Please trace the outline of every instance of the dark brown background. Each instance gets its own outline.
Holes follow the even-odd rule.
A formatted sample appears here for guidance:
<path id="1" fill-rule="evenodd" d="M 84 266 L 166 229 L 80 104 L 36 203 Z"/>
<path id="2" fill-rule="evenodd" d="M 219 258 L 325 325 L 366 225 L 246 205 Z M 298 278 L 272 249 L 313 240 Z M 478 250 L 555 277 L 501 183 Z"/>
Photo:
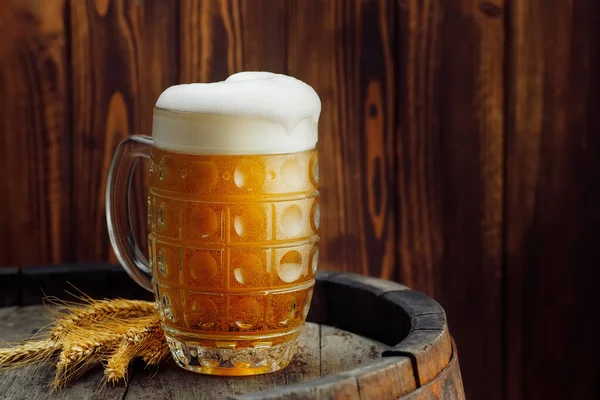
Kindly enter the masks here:
<path id="1" fill-rule="evenodd" d="M 150 133 L 152 105 L 164 87 L 181 82 L 218 80 L 245 68 L 289 73 L 312 84 L 324 101 L 320 127 L 323 263 L 326 268 L 356 272 L 397 280 L 432 295 L 446 308 L 457 344 L 469 399 L 600 398 L 596 315 L 600 253 L 596 234 L 600 213 L 600 2 L 594 0 L 182 0 L 95 0 L 2 0 L 0 5 L 0 266 L 48 264 L 112 260 L 104 219 L 103 196 L 108 166 L 116 144 L 130 133 Z M 136 181 L 140 213 L 143 219 L 144 179 Z"/>

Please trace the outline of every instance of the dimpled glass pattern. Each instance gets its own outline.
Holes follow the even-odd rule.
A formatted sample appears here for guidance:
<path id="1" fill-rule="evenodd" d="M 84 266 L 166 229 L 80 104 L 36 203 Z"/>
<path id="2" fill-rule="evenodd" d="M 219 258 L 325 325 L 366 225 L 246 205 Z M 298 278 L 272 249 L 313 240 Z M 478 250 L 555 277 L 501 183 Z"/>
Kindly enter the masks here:
<path id="1" fill-rule="evenodd" d="M 318 260 L 319 223 L 318 163 L 316 150 L 290 154 L 241 156 L 209 155 L 186 155 L 154 148 L 152 155 L 148 204 L 149 250 L 154 290 L 167 339 L 174 357 L 182 367 L 200 372 L 227 375 L 247 375 L 274 371 L 286 366 L 293 355 L 299 333 L 308 313 Z"/>

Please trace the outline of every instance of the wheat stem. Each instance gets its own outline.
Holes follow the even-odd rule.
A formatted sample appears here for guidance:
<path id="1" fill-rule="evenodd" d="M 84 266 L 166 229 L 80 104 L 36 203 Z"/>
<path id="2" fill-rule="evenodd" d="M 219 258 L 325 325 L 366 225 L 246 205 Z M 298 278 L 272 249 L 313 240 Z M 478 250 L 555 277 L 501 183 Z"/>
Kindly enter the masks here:
<path id="1" fill-rule="evenodd" d="M 123 379 L 127 380 L 127 369 L 132 360 L 152 346 L 154 346 L 159 338 L 163 337 L 163 333 L 161 329 L 160 321 L 157 317 L 148 324 L 136 327 L 130 329 L 122 340 L 119 347 L 109 358 L 105 367 L 105 378 L 107 382 L 112 383 Z"/>
<path id="2" fill-rule="evenodd" d="M 64 387 L 69 382 L 77 378 L 87 371 L 95 365 L 101 362 L 116 348 L 123 338 L 123 334 L 102 334 L 103 337 L 98 340 L 86 340 L 81 336 L 74 340 L 70 340 L 68 344 L 64 344 L 57 360 L 55 377 L 52 385 L 55 389 Z"/>
<path id="3" fill-rule="evenodd" d="M 34 341 L 25 343 L 17 346 L 0 349 L 0 371 L 44 361 L 50 358 L 54 353 L 60 349 L 60 344 L 52 340 L 46 339 L 48 340 Z"/>
<path id="4" fill-rule="evenodd" d="M 55 355 L 56 373 L 52 385 L 54 389 L 62 388 L 70 381 L 80 376 L 92 367 L 103 363 L 105 367 L 104 383 L 109 382 L 113 383 L 127 378 L 127 370 L 130 363 L 135 357 L 141 357 L 149 365 L 157 365 L 168 356 L 169 350 L 161 326 L 155 303 L 143 301 L 118 299 L 96 301 L 83 296 L 84 305 L 65 302 L 52 298 L 48 299 L 50 303 L 62 306 L 62 309 L 52 309 L 55 321 L 49 339 L 28 342 L 14 347 L 0 349 L 0 371 L 29 364 L 45 361 Z"/>
<path id="5" fill-rule="evenodd" d="M 95 322 L 118 318 L 123 319 L 127 319 L 147 316 L 156 314 L 156 305 L 152 302 L 133 300 L 115 299 L 117 300 L 107 300 L 95 301 L 81 308 L 75 307 L 68 307 L 68 314 L 57 320 L 56 324 L 51 333 L 51 339 L 59 340 L 65 337 L 75 327 L 90 326 Z"/>

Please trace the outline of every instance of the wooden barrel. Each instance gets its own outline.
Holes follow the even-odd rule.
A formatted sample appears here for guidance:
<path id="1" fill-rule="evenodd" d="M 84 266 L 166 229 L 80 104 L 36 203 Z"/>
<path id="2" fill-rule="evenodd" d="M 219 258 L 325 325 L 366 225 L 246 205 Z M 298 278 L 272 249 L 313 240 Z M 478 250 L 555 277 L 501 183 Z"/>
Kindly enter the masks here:
<path id="1" fill-rule="evenodd" d="M 340 357 L 347 357 L 345 353 L 365 353 L 365 346 L 371 351 L 368 362 L 353 369 L 325 374 L 318 378 L 274 388 L 269 390 L 236 396 L 231 399 L 270 399 L 274 400 L 295 399 L 405 399 L 465 399 L 455 345 L 449 333 L 445 312 L 437 302 L 423 294 L 393 282 L 353 274 L 322 272 L 318 275 L 308 320 L 323 327 L 328 326 L 339 333 L 349 332 L 360 336 L 346 342 L 337 342 L 338 349 L 327 348 L 328 344 L 320 342 L 320 350 Z M 366 337 L 382 343 L 382 347 L 374 346 Z M 302 361 L 302 345 L 297 359 Z M 322 358 L 321 365 L 331 362 Z M 292 361 L 291 370 L 296 367 Z"/>
<path id="2" fill-rule="evenodd" d="M 298 352 L 287 369 L 274 373 L 251 377 L 225 377 L 198 375 L 181 369 L 171 360 L 156 371 L 147 371 L 136 366 L 131 373 L 128 387 L 118 386 L 101 389 L 100 382 L 102 371 L 92 372 L 61 392 L 60 397 L 71 398 L 142 399 L 329 399 L 464 399 L 464 395 L 456 351 L 449 333 L 444 311 L 439 304 L 423 294 L 396 283 L 352 274 L 323 272 L 318 274 L 308 323 L 301 336 Z M 45 324 L 46 311 L 41 306 L 0 308 L 0 318 L 7 328 L 0 332 L 0 341 L 14 340 Z M 52 368 L 32 370 L 26 368 L 0 374 L 0 386 L 9 398 L 25 398 L 30 391 L 39 393 L 45 391 L 52 375 Z"/>

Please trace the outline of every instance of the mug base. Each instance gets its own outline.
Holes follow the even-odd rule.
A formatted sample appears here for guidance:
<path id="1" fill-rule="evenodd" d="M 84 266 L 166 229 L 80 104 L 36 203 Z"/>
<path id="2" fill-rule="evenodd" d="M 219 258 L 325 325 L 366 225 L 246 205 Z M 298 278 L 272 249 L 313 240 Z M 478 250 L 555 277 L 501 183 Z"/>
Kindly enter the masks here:
<path id="1" fill-rule="evenodd" d="M 188 333 L 181 335 L 174 334 L 173 330 L 164 332 L 173 358 L 181 368 L 194 372 L 203 374 L 227 376 L 246 376 L 257 375 L 275 372 L 287 367 L 296 351 L 299 331 L 291 335 L 287 333 L 273 343 L 273 337 L 263 338 L 259 336 L 253 337 L 250 342 L 247 337 L 242 340 L 227 337 L 209 341 L 201 338 L 190 338 Z"/>

